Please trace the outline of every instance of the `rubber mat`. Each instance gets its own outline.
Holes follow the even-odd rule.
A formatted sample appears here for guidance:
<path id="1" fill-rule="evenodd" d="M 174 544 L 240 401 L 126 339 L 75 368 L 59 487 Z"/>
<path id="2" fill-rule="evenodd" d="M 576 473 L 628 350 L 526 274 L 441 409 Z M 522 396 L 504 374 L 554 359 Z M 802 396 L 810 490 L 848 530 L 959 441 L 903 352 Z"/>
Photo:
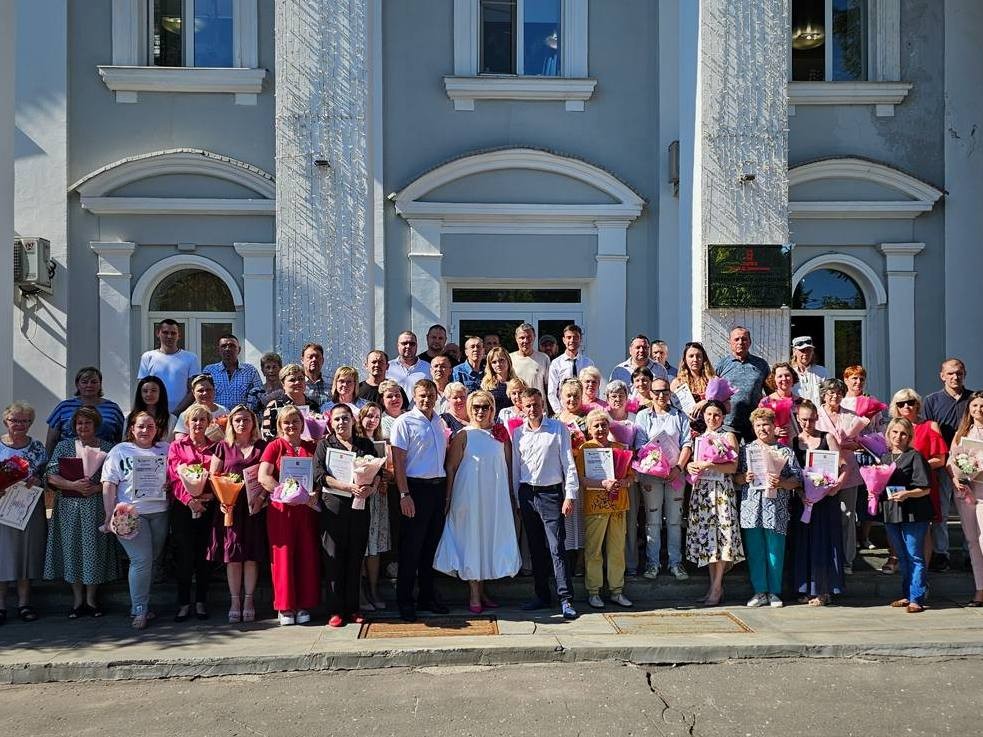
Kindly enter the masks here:
<path id="1" fill-rule="evenodd" d="M 751 628 L 747 624 L 728 612 L 666 612 L 664 613 L 610 614 L 603 615 L 619 634 L 651 634 L 674 635 L 721 634 L 752 633 Z"/>
<path id="2" fill-rule="evenodd" d="M 412 624 L 398 620 L 365 622 L 361 627 L 358 639 L 374 639 L 420 637 L 482 636 L 499 635 L 497 620 L 493 617 L 455 617 L 451 616 L 420 619 Z"/>

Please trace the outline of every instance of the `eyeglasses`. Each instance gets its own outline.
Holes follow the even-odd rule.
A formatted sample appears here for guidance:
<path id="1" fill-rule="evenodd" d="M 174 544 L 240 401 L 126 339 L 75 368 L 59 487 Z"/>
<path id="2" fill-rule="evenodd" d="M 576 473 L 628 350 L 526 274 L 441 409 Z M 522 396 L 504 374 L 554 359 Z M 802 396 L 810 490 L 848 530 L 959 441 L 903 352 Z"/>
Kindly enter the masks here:
<path id="1" fill-rule="evenodd" d="M 488 404 L 472 404 L 472 410 L 477 411 L 490 411 L 492 407 Z"/>
<path id="2" fill-rule="evenodd" d="M 896 402 L 895 405 L 898 408 L 911 407 L 915 407 L 918 405 L 918 401 L 913 399 L 909 399 Z"/>
<path id="3" fill-rule="evenodd" d="M 656 389 L 652 390 L 652 394 L 657 396 L 670 394 L 670 390 L 666 389 L 661 389 L 655 390 Z"/>

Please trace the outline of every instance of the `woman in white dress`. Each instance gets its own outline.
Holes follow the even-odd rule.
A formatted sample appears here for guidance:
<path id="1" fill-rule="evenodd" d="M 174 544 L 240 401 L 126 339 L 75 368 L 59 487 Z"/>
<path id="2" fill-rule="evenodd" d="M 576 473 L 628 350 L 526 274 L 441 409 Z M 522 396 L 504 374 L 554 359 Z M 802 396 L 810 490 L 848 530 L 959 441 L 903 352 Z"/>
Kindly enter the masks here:
<path id="1" fill-rule="evenodd" d="M 490 392 L 478 390 L 468 396 L 467 406 L 470 423 L 453 437 L 447 455 L 447 514 L 444 529 L 433 564 L 435 569 L 461 578 L 469 583 L 469 609 L 473 614 L 498 605 L 484 593 L 483 581 L 515 576 L 522 565 L 515 531 L 514 512 L 511 491 L 511 444 L 506 430 L 500 425 L 495 425 L 495 402 Z"/>

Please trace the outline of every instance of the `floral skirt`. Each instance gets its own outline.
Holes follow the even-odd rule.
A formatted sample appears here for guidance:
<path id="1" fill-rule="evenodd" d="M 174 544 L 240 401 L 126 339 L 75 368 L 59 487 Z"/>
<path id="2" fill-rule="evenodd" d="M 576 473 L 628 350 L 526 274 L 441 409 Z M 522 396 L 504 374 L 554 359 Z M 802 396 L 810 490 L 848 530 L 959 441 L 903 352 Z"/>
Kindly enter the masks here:
<path id="1" fill-rule="evenodd" d="M 368 539 L 366 551 L 366 555 L 374 556 L 389 551 L 391 547 L 389 516 L 389 507 L 387 489 L 383 488 L 380 492 L 373 494 L 368 500 L 370 516 Z"/>
<path id="2" fill-rule="evenodd" d="M 690 498 L 688 524 L 686 536 L 686 558 L 702 567 L 714 562 L 740 562 L 744 556 L 735 491 L 729 476 L 722 481 L 710 481 L 700 480 L 693 488 Z"/>

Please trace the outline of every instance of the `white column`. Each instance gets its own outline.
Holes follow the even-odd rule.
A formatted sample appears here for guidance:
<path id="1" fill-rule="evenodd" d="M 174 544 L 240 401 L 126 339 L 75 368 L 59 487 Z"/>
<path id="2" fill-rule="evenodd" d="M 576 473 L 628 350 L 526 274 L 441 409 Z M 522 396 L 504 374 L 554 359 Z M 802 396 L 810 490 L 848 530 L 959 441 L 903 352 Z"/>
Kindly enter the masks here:
<path id="1" fill-rule="evenodd" d="M 630 221 L 605 221 L 596 223 L 597 233 L 596 278 L 592 288 L 586 327 L 586 352 L 605 373 L 622 360 L 625 354 L 626 338 L 627 248 L 627 228 Z"/>
<path id="2" fill-rule="evenodd" d="M 914 349 L 916 345 L 915 326 L 915 278 L 914 257 L 925 248 L 925 243 L 884 243 L 879 248 L 886 258 L 886 267 L 888 278 L 888 359 L 890 386 L 895 390 L 904 387 L 915 387 L 915 372 Z"/>
<path id="3" fill-rule="evenodd" d="M 234 243 L 235 250 L 243 258 L 244 346 L 243 360 L 259 368 L 261 355 L 274 348 L 274 274 L 276 243 Z"/>
<path id="4" fill-rule="evenodd" d="M 410 220 L 409 224 L 411 229 L 409 257 L 410 263 L 410 322 L 412 330 L 422 339 L 430 325 L 437 323 L 446 324 L 443 314 L 442 297 L 442 256 L 440 240 L 442 223 L 438 220 Z"/>
<path id="5" fill-rule="evenodd" d="M 14 78 L 16 61 L 16 2 L 0 3 L 0 263 L 8 265 L 0 271 L 5 275 L 0 280 L 0 410 L 13 399 L 13 325 L 14 321 L 13 300 L 13 281 L 8 270 L 12 262 L 12 247 L 14 235 L 14 165 L 13 161 L 15 90 Z"/>
<path id="6" fill-rule="evenodd" d="M 99 256 L 99 313 L 98 324 L 99 346 L 99 362 L 102 373 L 106 396 L 124 407 L 129 407 L 132 398 L 131 383 L 133 374 L 131 370 L 131 282 L 130 259 L 136 247 L 132 242 L 90 242 L 90 248 Z"/>

